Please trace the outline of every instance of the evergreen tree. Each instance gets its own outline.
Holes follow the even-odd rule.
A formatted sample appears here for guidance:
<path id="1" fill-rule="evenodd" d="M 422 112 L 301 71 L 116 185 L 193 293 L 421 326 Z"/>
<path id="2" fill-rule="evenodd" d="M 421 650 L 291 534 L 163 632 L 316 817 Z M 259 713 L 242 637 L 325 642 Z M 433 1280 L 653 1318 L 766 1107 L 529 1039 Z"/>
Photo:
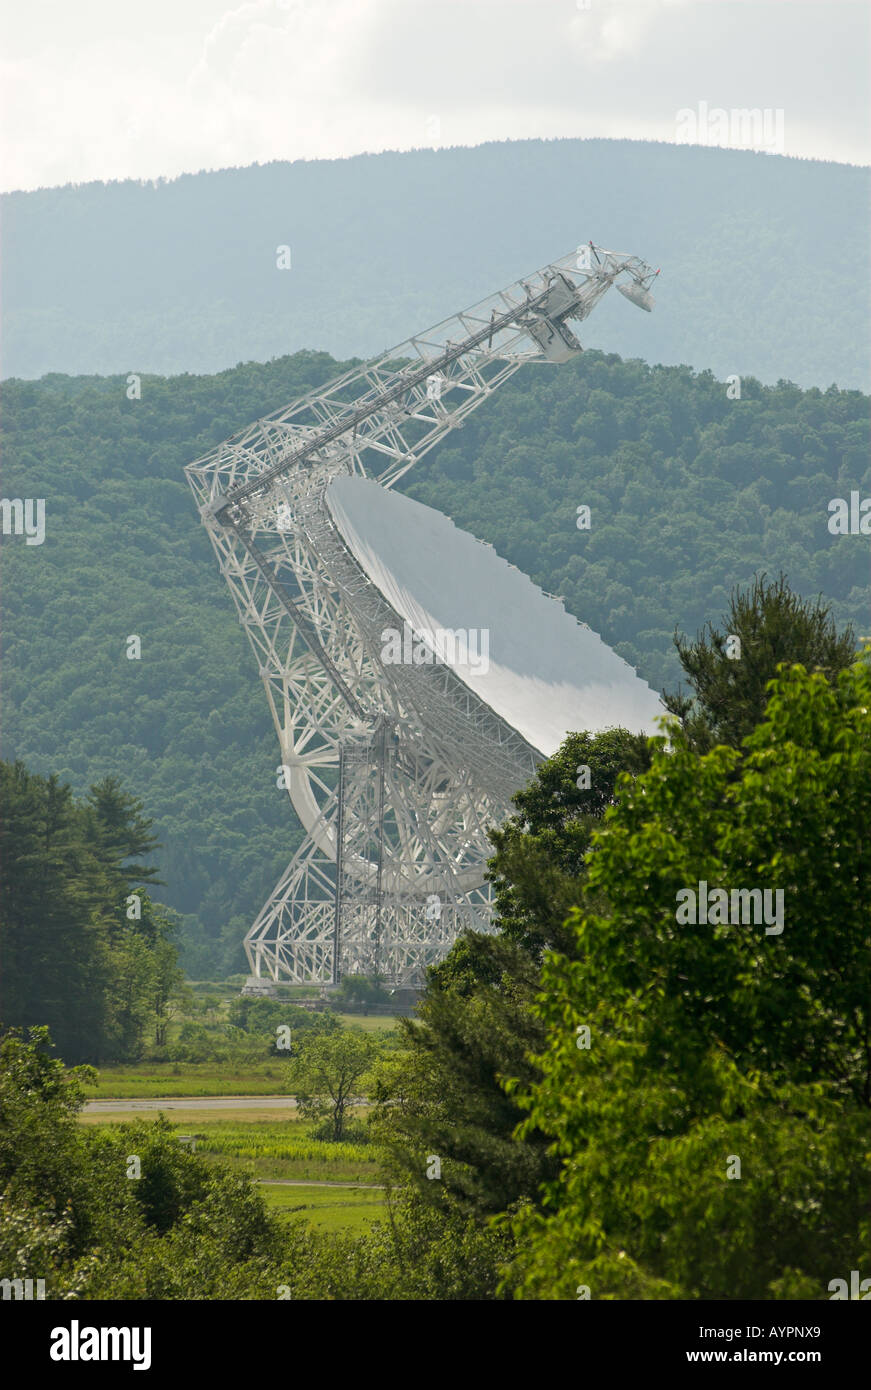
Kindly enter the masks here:
<path id="1" fill-rule="evenodd" d="M 735 588 L 720 630 L 709 623 L 693 642 L 675 631 L 674 644 L 693 693 L 690 698 L 678 692 L 663 695 L 668 710 L 681 718 L 694 746 L 705 752 L 719 742 L 737 748 L 764 716 L 767 688 L 781 662 L 800 663 L 809 671 L 820 670 L 831 681 L 855 659 L 856 643 L 851 626 L 838 633 L 827 602 L 804 600 L 791 590 L 783 573 L 770 584 L 763 573 L 745 590 Z"/>
<path id="2" fill-rule="evenodd" d="M 132 885 L 155 880 L 155 870 L 146 864 L 126 865 L 127 860 L 147 855 L 155 844 L 139 800 L 125 793 L 111 777 L 96 785 L 86 803 L 78 805 L 56 776 L 45 778 L 29 773 L 22 763 L 0 763 L 0 793 L 5 811 L 0 823 L 0 947 L 3 967 L 0 979 L 0 1018 L 6 1026 L 48 1026 L 68 1063 L 137 1058 L 152 1027 L 161 1036 L 182 980 L 173 940 L 175 924 L 170 914 L 152 901 L 143 887 L 130 894 Z"/>

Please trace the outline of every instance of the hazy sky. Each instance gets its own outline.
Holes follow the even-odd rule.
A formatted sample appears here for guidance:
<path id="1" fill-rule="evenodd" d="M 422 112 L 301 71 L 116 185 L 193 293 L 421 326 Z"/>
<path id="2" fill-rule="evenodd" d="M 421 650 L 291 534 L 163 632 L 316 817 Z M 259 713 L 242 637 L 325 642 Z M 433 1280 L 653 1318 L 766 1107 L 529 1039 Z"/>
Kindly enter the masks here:
<path id="1" fill-rule="evenodd" d="M 148 178 L 276 159 L 335 157 L 363 152 L 533 137 L 623 137 L 676 140 L 678 110 L 769 108 L 769 132 L 781 131 L 778 153 L 871 164 L 869 89 L 871 0 L 480 0 L 247 0 L 234 6 L 223 0 L 2 0 L 0 27 L 0 187 L 8 189 L 122 177 Z M 701 142 L 752 146 L 738 120 L 697 126 Z"/>

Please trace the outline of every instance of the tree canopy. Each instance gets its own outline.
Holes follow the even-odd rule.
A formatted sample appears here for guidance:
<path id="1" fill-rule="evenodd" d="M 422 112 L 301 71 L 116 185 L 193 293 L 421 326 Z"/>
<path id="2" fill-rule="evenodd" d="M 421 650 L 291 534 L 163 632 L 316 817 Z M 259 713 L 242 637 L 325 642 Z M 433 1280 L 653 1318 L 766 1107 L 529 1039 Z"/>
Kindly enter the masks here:
<path id="1" fill-rule="evenodd" d="M 516 1217 L 517 1254 L 509 1276 L 518 1296 L 563 1297 L 582 1284 L 592 1297 L 738 1298 L 825 1297 L 832 1270 L 852 1268 L 868 1248 L 869 1146 L 871 1142 L 871 952 L 871 862 L 867 832 L 871 817 L 871 662 L 864 659 L 841 673 L 834 684 L 797 666 L 784 666 L 770 687 L 766 717 L 746 740 L 744 759 L 724 746 L 700 756 L 676 727 L 670 752 L 658 739 L 650 771 L 625 782 L 594 840 L 582 903 L 571 915 L 577 950 L 546 957 L 535 1011 L 548 1032 L 537 1079 L 525 1088 L 510 1084 L 533 1132 L 547 1136 L 561 1169 L 545 1188 L 543 1206 Z M 781 885 L 786 904 L 781 935 L 740 921 L 682 926 L 676 920 L 676 893 L 700 880 L 727 887 Z"/>

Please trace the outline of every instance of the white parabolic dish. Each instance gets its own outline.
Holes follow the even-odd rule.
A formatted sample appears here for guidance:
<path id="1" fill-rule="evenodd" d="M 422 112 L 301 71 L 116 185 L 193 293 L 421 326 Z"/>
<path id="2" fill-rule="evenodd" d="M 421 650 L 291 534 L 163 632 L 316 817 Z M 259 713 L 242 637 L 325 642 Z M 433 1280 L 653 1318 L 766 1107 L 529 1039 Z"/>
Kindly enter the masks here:
<path id="1" fill-rule="evenodd" d="M 487 545 L 457 527 L 443 513 L 356 475 L 334 478 L 325 495 L 329 511 L 354 558 L 403 622 L 419 634 L 461 630 L 471 634 L 467 653 L 437 652 L 471 690 L 543 755 L 552 756 L 569 732 L 598 732 L 615 726 L 652 735 L 660 731 L 654 721 L 665 711 L 657 695 L 595 632 L 575 619 Z"/>

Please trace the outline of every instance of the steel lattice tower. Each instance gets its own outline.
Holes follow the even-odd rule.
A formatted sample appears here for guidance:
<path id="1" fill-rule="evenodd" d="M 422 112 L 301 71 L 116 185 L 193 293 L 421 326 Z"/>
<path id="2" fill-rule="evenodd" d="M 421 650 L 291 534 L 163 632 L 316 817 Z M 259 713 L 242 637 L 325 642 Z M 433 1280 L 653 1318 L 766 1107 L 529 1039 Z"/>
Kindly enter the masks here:
<path id="1" fill-rule="evenodd" d="M 654 271 L 638 258 L 602 250 L 591 243 L 257 422 L 185 469 L 241 622 L 253 646 L 279 740 L 288 793 L 307 835 L 246 937 L 246 951 L 254 975 L 300 982 L 337 982 L 344 973 L 377 973 L 396 986 L 420 983 L 425 966 L 442 957 L 463 926 L 486 928 L 490 915 L 486 827 L 506 817 L 512 794 L 529 780 L 542 755 L 439 660 L 427 666 L 384 665 L 379 656 L 381 631 L 398 617 L 346 546 L 326 503 L 327 486 L 341 474 L 358 474 L 389 488 L 525 362 L 570 360 L 582 350 L 566 320 L 584 320 L 613 283 L 631 302 L 650 310 Z"/>

